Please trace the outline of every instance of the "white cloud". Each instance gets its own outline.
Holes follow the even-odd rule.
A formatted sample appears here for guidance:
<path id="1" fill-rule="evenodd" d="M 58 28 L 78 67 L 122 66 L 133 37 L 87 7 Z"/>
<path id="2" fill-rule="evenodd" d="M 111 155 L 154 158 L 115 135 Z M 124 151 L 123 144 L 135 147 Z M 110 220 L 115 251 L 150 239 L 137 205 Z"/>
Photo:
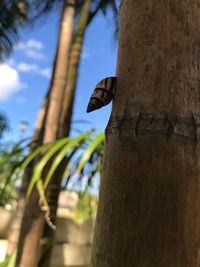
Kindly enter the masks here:
<path id="1" fill-rule="evenodd" d="M 25 63 L 27 62 L 22 62 L 17 65 L 16 64 L 16 69 L 20 72 L 32 73 L 33 74 L 38 74 L 44 77 L 49 79 L 51 76 L 51 68 L 40 68 L 39 65 L 35 64 Z"/>
<path id="2" fill-rule="evenodd" d="M 36 60 L 45 60 L 46 57 L 45 56 L 42 50 L 43 50 L 43 43 L 37 40 L 31 39 L 26 42 L 19 42 L 15 47 L 15 49 L 20 50 L 28 57 L 33 59 Z"/>
<path id="3" fill-rule="evenodd" d="M 43 43 L 37 40 L 31 39 L 28 41 L 27 40 L 27 44 L 26 42 L 28 48 L 30 48 L 40 50 L 43 48 Z"/>
<path id="4" fill-rule="evenodd" d="M 13 68 L 6 64 L 2 64 L 1 66 L 0 64 L 0 101 L 6 100 L 18 91 L 23 88 L 23 86 L 20 80 L 19 73 Z"/>
<path id="5" fill-rule="evenodd" d="M 28 64 L 23 62 L 21 63 L 20 63 L 16 66 L 17 70 L 18 70 L 22 72 L 33 72 L 38 70 L 38 66 L 35 64 Z"/>
<path id="6" fill-rule="evenodd" d="M 38 73 L 43 76 L 49 79 L 51 76 L 52 71 L 51 68 L 43 68 L 45 69 L 41 69 Z"/>
<path id="7" fill-rule="evenodd" d="M 37 60 L 45 60 L 46 58 L 44 54 L 42 52 L 35 50 L 29 49 L 31 50 L 27 50 L 25 54 L 26 54 L 26 56 L 32 59 Z"/>
<path id="8" fill-rule="evenodd" d="M 20 42 L 14 47 L 17 49 L 29 49 L 42 50 L 43 48 L 43 43 L 37 40 L 31 39 L 26 42 Z"/>

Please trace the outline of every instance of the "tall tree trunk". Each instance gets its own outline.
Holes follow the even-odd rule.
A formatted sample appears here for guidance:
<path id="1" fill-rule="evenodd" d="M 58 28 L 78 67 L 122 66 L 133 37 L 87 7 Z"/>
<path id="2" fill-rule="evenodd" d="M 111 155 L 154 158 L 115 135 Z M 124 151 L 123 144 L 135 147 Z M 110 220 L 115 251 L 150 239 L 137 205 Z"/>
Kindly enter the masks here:
<path id="1" fill-rule="evenodd" d="M 16 210 L 13 216 L 8 235 L 8 240 L 7 255 L 9 256 L 13 254 L 17 249 L 17 245 L 19 237 L 21 223 L 25 206 L 25 201 L 24 196 L 27 191 L 28 185 L 30 181 L 31 176 L 32 178 L 34 164 L 36 163 L 37 159 L 35 159 L 26 169 L 24 173 L 22 181 L 22 185 L 19 194 L 19 199 L 18 201 Z M 47 114 L 50 91 L 49 89 L 39 111 L 36 123 L 34 132 L 32 137 L 32 141 L 36 141 L 36 143 L 35 143 L 31 146 L 30 151 L 32 151 L 36 145 L 40 145 L 41 144 L 44 132 L 44 128 L 46 116 Z"/>
<path id="2" fill-rule="evenodd" d="M 55 225 L 56 225 L 57 211 L 59 192 L 60 194 L 60 187 L 63 176 L 64 171 L 66 168 L 66 159 L 64 159 L 61 163 L 58 169 L 54 175 L 55 179 L 53 178 L 49 186 L 49 190 L 48 195 L 50 212 L 51 216 L 51 222 Z M 54 239 L 55 231 L 45 222 L 42 239 L 42 252 L 39 260 L 38 267 L 48 267 L 50 264 L 51 258 L 51 254 L 54 243 Z"/>
<path id="3" fill-rule="evenodd" d="M 63 0 L 63 9 L 60 27 L 60 31 L 58 45 L 52 78 L 50 87 L 51 87 L 47 117 L 45 125 L 43 143 L 45 143 L 56 140 L 57 136 L 60 115 L 62 103 L 62 99 L 64 94 L 64 86 L 67 78 L 67 74 L 69 54 L 72 37 L 74 16 L 75 16 L 75 0 Z M 21 230 L 18 247 L 16 265 L 22 267 L 33 267 L 37 266 L 39 245 L 40 243 L 40 238 L 43 230 L 44 222 L 44 216 L 38 204 L 38 194 L 36 189 L 34 189 L 30 198 L 26 206 L 22 223 Z"/>
<path id="4" fill-rule="evenodd" d="M 78 71 L 81 54 L 85 32 L 87 25 L 89 15 L 91 0 L 85 0 L 82 7 L 79 17 L 74 35 L 73 41 L 70 54 L 69 68 L 67 81 L 66 85 L 64 98 L 60 120 L 59 130 L 58 135 L 59 139 L 69 135 L 71 123 L 72 113 L 74 101 L 74 97 L 76 88 L 76 83 L 78 75 Z M 60 191 L 60 184 L 62 179 L 63 173 L 66 167 L 66 158 L 61 163 L 55 174 L 56 179 L 52 179 L 49 186 L 49 190 L 50 210 L 52 222 L 55 224 L 56 222 L 56 214 L 58 202 L 58 198 Z M 52 241 L 54 237 L 54 232 L 46 223 L 44 228 L 43 241 L 44 239 L 43 253 L 39 263 L 39 267 L 48 267 L 50 263 L 50 256 L 53 245 Z"/>
<path id="5" fill-rule="evenodd" d="M 64 98 L 63 105 L 60 122 L 59 133 L 59 137 L 63 137 L 69 134 L 71 122 L 73 108 L 75 92 L 76 92 L 76 85 L 78 76 L 78 72 L 83 44 L 86 29 L 88 21 L 90 8 L 91 0 L 85 0 L 79 16 L 79 18 L 73 38 L 73 41 L 70 54 L 69 68 L 68 77 L 66 85 Z"/>
<path id="6" fill-rule="evenodd" d="M 117 88 L 114 100 L 112 114 L 106 130 L 106 145 L 102 180 L 96 226 L 92 259 L 92 267 L 130 267 L 200 267 L 200 169 L 199 146 L 200 104 L 199 92 L 200 84 L 200 6 L 199 1 L 189 0 L 169 0 L 161 1 L 145 0 L 141 1 L 121 0 L 120 34 L 117 75 Z"/>
<path id="7" fill-rule="evenodd" d="M 52 80 L 51 85 L 50 102 L 47 117 L 47 123 L 46 121 L 43 143 L 47 143 L 56 140 L 58 134 L 59 122 L 61 113 L 64 94 L 66 81 L 67 81 L 67 76 L 69 64 L 69 58 L 72 38 L 74 18 L 75 14 L 75 6 L 76 0 L 64 0 L 64 5 L 63 16 L 61 22 L 61 27 L 59 44 L 56 61 L 56 65 L 54 70 L 54 74 Z"/>
<path id="8" fill-rule="evenodd" d="M 46 94 L 46 95 L 40 108 L 36 122 L 35 127 L 35 129 L 32 137 L 32 141 L 35 141 L 41 143 L 43 139 L 44 131 L 44 127 L 46 120 L 47 114 L 49 103 L 50 93 L 51 91 L 51 87 L 50 87 Z"/>

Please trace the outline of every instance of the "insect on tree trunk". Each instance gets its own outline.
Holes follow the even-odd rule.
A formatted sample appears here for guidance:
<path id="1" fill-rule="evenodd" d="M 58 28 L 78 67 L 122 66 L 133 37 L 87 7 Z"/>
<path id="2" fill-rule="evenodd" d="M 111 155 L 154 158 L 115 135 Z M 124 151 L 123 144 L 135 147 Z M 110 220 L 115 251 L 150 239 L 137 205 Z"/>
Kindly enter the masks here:
<path id="1" fill-rule="evenodd" d="M 200 6 L 198 1 L 188 0 L 170 0 L 160 1 L 146 0 L 140 1 L 122 0 L 120 11 L 120 30 L 117 75 L 117 84 L 112 113 L 106 131 L 106 144 L 102 180 L 94 241 L 92 260 L 92 267 L 130 267 L 200 267 L 200 160 L 199 156 L 200 120 L 200 46 Z"/>
<path id="2" fill-rule="evenodd" d="M 57 136 L 59 122 L 59 118 L 61 111 L 63 95 L 64 95 L 64 88 L 67 77 L 68 62 L 73 29 L 73 24 L 75 13 L 75 0 L 63 0 L 63 9 L 61 21 L 60 26 L 60 31 L 57 51 L 55 60 L 53 73 L 50 86 L 51 90 L 49 98 L 49 103 L 47 117 L 44 129 L 44 134 L 43 143 L 47 143 L 56 140 Z M 21 230 L 18 247 L 16 266 L 24 267 L 28 266 L 33 267 L 37 266 L 39 246 L 40 242 L 40 238 L 43 230 L 44 222 L 44 217 L 42 212 L 38 204 L 38 194 L 36 189 L 34 189 L 30 198 L 26 206 L 24 216 L 22 222 Z"/>

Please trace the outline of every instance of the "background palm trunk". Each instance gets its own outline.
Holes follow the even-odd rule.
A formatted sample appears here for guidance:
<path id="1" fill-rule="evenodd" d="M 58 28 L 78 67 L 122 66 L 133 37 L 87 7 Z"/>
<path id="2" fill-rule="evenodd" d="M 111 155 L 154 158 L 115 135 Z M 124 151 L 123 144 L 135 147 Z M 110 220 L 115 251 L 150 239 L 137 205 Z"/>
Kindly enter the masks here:
<path id="1" fill-rule="evenodd" d="M 46 122 L 45 124 L 44 133 L 43 143 L 45 143 L 56 140 L 59 122 L 59 118 L 61 110 L 62 104 L 62 100 L 64 92 L 64 87 L 67 77 L 68 62 L 71 42 L 73 29 L 73 24 L 75 13 L 75 0 L 64 0 L 63 7 L 58 46 L 52 79 L 51 82 L 51 90 L 49 100 L 49 104 Z M 33 267 L 37 266 L 38 254 L 40 239 L 43 229 L 44 221 L 44 217 L 42 212 L 38 204 L 38 194 L 36 188 L 32 193 L 32 194 L 26 206 L 21 228 L 21 230 L 18 247 L 17 258 L 17 266 L 24 267 L 28 266 Z"/>
<path id="2" fill-rule="evenodd" d="M 130 266 L 139 267 L 200 267 L 200 169 L 199 146 L 200 104 L 199 92 L 200 84 L 200 51 L 199 47 L 200 37 L 200 10 L 199 3 L 193 0 L 161 1 L 146 0 L 140 1 L 125 0 L 121 1 L 120 32 L 117 77 L 117 88 L 114 100 L 112 114 L 106 130 L 106 145 L 99 205 L 98 209 L 92 260 L 92 267 L 126 267 Z"/>
<path id="3" fill-rule="evenodd" d="M 70 54 L 69 68 L 68 75 L 63 104 L 62 110 L 59 127 L 58 137 L 62 138 L 69 135 L 71 123 L 75 92 L 76 88 L 76 83 L 78 75 L 78 71 L 81 54 L 85 32 L 87 25 L 89 15 L 90 7 L 91 0 L 86 0 L 83 4 L 79 17 L 74 35 L 73 41 Z M 56 214 L 60 189 L 60 185 L 66 165 L 66 158 L 61 163 L 54 176 L 55 178 L 51 180 L 49 187 L 49 200 L 51 219 L 54 224 L 56 223 Z M 44 231 L 43 236 L 44 243 L 43 248 L 43 252 L 39 263 L 39 267 L 48 267 L 50 263 L 50 256 L 53 245 L 54 231 L 45 223 Z"/>
<path id="4" fill-rule="evenodd" d="M 60 115 L 61 115 L 62 106 L 64 94 L 66 81 L 67 81 L 67 76 L 69 64 L 69 59 L 72 37 L 73 31 L 73 27 L 75 12 L 75 4 L 76 0 L 64 0 L 64 6 L 62 20 L 61 20 L 59 44 L 57 52 L 56 62 L 54 71 L 51 83 L 51 89 L 47 119 L 45 126 L 45 131 L 44 136 L 43 143 L 47 143 L 56 140 L 58 133 Z"/>
<path id="5" fill-rule="evenodd" d="M 25 206 L 25 194 L 27 191 L 28 185 L 32 176 L 34 166 L 37 160 L 36 158 L 26 169 L 24 173 L 22 181 L 22 185 L 19 194 L 19 199 L 17 203 L 17 207 L 15 212 L 12 218 L 12 220 L 8 235 L 8 242 L 7 255 L 9 256 L 13 254 L 16 250 L 19 237 L 21 223 Z M 30 149 L 30 151 L 32 151 L 34 147 L 41 144 L 44 132 L 44 128 L 46 116 L 47 114 L 50 91 L 49 89 L 40 109 L 38 115 L 36 123 L 34 132 L 32 137 L 32 141 L 34 142 Z"/>
<path id="6" fill-rule="evenodd" d="M 62 111 L 61 115 L 59 131 L 59 137 L 64 137 L 66 134 L 69 135 L 72 115 L 73 110 L 74 98 L 76 90 L 76 85 L 78 77 L 78 73 L 82 50 L 85 33 L 89 17 L 90 8 L 91 0 L 85 0 L 80 13 L 78 22 L 73 37 L 73 41 L 70 54 L 69 67 L 68 77 L 66 85 Z"/>

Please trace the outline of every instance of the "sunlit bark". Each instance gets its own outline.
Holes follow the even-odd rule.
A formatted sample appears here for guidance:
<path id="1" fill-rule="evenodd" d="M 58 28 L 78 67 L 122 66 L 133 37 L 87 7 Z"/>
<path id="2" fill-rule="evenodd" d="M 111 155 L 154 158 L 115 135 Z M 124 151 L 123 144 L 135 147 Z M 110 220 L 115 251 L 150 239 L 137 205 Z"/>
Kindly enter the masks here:
<path id="1" fill-rule="evenodd" d="M 87 25 L 88 18 L 90 9 L 91 0 L 86 0 L 82 6 L 78 21 L 75 29 L 73 41 L 70 53 L 69 68 L 67 80 L 63 102 L 58 134 L 58 137 L 61 138 L 69 135 L 71 123 L 73 106 L 76 87 L 76 83 L 78 75 L 78 71 L 81 54 L 85 32 Z M 56 179 L 52 179 L 49 186 L 49 191 L 50 207 L 51 219 L 54 224 L 56 221 L 56 214 L 59 194 L 60 190 L 60 185 L 63 174 L 66 167 L 66 158 L 61 163 L 59 169 L 57 170 L 55 175 Z M 50 255 L 53 243 L 49 241 L 53 240 L 54 232 L 46 223 L 45 225 L 43 237 L 45 243 L 43 247 L 45 251 L 42 256 L 39 263 L 39 267 L 48 267 L 50 263 Z"/>
<path id="2" fill-rule="evenodd" d="M 70 55 L 69 68 L 68 77 L 65 89 L 65 93 L 63 103 L 63 107 L 61 115 L 59 131 L 59 136 L 62 137 L 67 134 L 68 135 L 69 133 L 71 122 L 73 107 L 75 94 L 76 90 L 76 86 L 78 75 L 79 65 L 81 57 L 81 53 L 86 29 L 89 15 L 91 0 L 86 0 L 83 5 L 75 31 L 72 45 Z"/>
<path id="3" fill-rule="evenodd" d="M 58 45 L 52 78 L 51 81 L 51 90 L 49 98 L 49 104 L 46 122 L 45 124 L 44 131 L 43 143 L 45 143 L 56 140 L 57 136 L 58 129 L 59 123 L 59 118 L 61 111 L 62 104 L 62 100 L 64 93 L 65 86 L 65 82 L 67 78 L 67 73 L 69 57 L 70 48 L 72 37 L 74 16 L 75 14 L 75 0 L 64 0 L 63 9 L 60 27 L 60 31 Z M 17 257 L 17 261 L 16 265 L 22 267 L 33 267 L 37 266 L 38 256 L 38 252 L 40 245 L 40 239 L 43 231 L 44 221 L 43 214 L 38 204 L 38 195 L 37 190 L 34 190 L 26 206 L 21 228 L 21 231 L 19 240 Z"/>
<path id="4" fill-rule="evenodd" d="M 141 1 L 123 0 L 121 4 L 119 49 L 117 73 L 117 86 L 113 104 L 113 110 L 106 131 L 106 145 L 99 205 L 98 209 L 92 260 L 92 267 L 200 267 L 200 169 L 199 146 L 200 104 L 199 92 L 200 88 L 200 1 L 188 0 L 169 0 L 161 1 L 145 0 Z"/>
<path id="5" fill-rule="evenodd" d="M 22 181 L 22 185 L 20 189 L 18 202 L 17 203 L 17 207 L 13 215 L 11 224 L 9 230 L 8 236 L 8 240 L 7 255 L 10 256 L 16 251 L 19 237 L 21 223 L 25 206 L 25 196 L 28 186 L 28 185 L 33 174 L 34 163 L 35 164 L 37 160 L 36 158 L 31 164 L 29 164 L 24 173 Z M 41 144 L 44 132 L 44 128 L 48 106 L 50 90 L 49 89 L 39 111 L 34 131 L 32 138 L 33 144 L 30 149 L 31 152 L 34 148 L 34 147 Z"/>

